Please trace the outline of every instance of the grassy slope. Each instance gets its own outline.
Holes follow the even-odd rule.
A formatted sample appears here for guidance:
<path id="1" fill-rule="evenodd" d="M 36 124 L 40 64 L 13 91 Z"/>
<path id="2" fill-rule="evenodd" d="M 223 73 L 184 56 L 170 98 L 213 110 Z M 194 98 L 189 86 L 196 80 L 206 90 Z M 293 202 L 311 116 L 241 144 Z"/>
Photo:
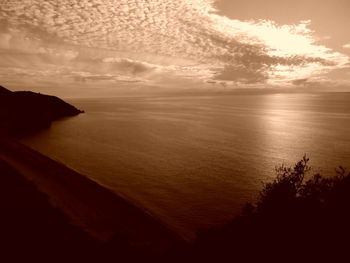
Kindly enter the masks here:
<path id="1" fill-rule="evenodd" d="M 33 259 L 50 262 L 71 259 L 92 259 L 98 257 L 100 244 L 85 233 L 69 224 L 68 219 L 59 211 L 51 206 L 46 196 L 38 191 L 34 185 L 25 179 L 14 169 L 2 160 L 0 160 L 0 208 L 1 212 L 0 223 L 0 235 L 1 249 L 0 260 L 3 262 L 11 260 Z"/>
<path id="2" fill-rule="evenodd" d="M 124 263 L 130 261 L 137 262 L 139 258 L 155 260 L 167 255 L 170 251 L 183 244 L 181 239 L 160 222 L 132 204 L 94 182 L 59 163 L 36 152 L 8 137 L 0 136 L 0 190 L 0 206 L 2 217 L 0 221 L 0 257 L 5 256 L 1 251 L 14 251 L 5 255 L 23 256 L 28 253 L 32 257 L 48 257 L 57 253 L 57 257 L 74 257 L 91 262 L 110 262 L 110 259 L 122 259 Z"/>

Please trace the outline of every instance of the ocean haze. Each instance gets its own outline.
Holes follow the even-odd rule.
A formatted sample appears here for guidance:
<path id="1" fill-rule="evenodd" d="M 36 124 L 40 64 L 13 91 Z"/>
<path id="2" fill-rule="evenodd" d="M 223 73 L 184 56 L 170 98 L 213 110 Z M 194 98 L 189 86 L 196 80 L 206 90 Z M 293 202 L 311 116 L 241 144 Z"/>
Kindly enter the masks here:
<path id="1" fill-rule="evenodd" d="M 339 165 L 350 167 L 350 93 L 312 93 L 308 94 L 283 94 L 206 96 L 166 96 L 120 97 L 100 99 L 72 99 L 68 102 L 87 112 L 76 117 L 54 122 L 51 128 L 22 140 L 22 142 L 50 157 L 60 161 L 139 205 L 166 222 L 184 236 L 191 238 L 198 229 L 223 222 L 237 215 L 245 202 L 253 201 L 263 183 L 275 178 L 274 167 L 282 163 L 289 165 L 297 161 L 306 153 L 311 159 L 311 165 L 326 175 L 334 175 L 334 169 Z"/>

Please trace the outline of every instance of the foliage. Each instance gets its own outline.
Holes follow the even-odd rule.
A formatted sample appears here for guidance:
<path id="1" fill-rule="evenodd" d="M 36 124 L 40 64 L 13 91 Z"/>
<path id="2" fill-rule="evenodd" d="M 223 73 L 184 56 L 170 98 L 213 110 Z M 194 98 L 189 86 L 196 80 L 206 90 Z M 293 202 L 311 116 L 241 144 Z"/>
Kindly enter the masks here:
<path id="1" fill-rule="evenodd" d="M 247 204 L 240 216 L 222 226 L 200 232 L 194 246 L 198 257 L 219 261 L 261 261 L 265 260 L 282 262 L 291 261 L 299 262 L 321 260 L 331 260 L 335 262 L 342 257 L 350 258 L 346 251 L 346 241 L 350 236 L 350 174 L 342 167 L 338 167 L 336 176 L 330 177 L 324 177 L 317 173 L 312 175 L 312 169 L 309 165 L 309 159 L 305 156 L 292 167 L 281 166 L 276 169 L 276 177 L 272 182 L 265 184 L 255 204 Z"/>

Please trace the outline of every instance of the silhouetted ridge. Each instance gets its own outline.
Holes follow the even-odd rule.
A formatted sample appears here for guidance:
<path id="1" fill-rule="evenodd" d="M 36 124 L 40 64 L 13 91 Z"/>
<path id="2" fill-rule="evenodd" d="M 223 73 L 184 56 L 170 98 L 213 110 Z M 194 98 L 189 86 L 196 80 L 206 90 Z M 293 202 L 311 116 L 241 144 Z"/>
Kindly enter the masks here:
<path id="1" fill-rule="evenodd" d="M 28 91 L 21 91 L 13 92 L 1 86 L 0 87 L 0 130 L 13 135 L 23 135 L 37 131 L 41 129 L 48 128 L 51 124 L 51 122 L 60 118 L 77 115 L 82 112 L 73 106 L 54 96 L 45 95 Z"/>
<path id="2" fill-rule="evenodd" d="M 11 91 L 7 89 L 2 86 L 0 86 L 0 95 L 5 94 L 13 93 Z"/>

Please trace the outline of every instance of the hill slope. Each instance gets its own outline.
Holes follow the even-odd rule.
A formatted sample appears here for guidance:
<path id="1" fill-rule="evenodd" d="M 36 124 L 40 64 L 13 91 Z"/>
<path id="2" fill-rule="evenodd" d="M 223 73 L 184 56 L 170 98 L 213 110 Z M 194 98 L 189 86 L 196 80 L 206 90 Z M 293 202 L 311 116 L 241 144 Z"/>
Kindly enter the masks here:
<path id="1" fill-rule="evenodd" d="M 65 117 L 78 115 L 83 112 L 73 106 L 54 96 L 44 95 L 43 94 L 26 91 L 21 91 L 13 92 L 1 86 L 0 87 L 0 131 L 13 135 L 25 135 L 49 127 L 52 121 Z"/>

